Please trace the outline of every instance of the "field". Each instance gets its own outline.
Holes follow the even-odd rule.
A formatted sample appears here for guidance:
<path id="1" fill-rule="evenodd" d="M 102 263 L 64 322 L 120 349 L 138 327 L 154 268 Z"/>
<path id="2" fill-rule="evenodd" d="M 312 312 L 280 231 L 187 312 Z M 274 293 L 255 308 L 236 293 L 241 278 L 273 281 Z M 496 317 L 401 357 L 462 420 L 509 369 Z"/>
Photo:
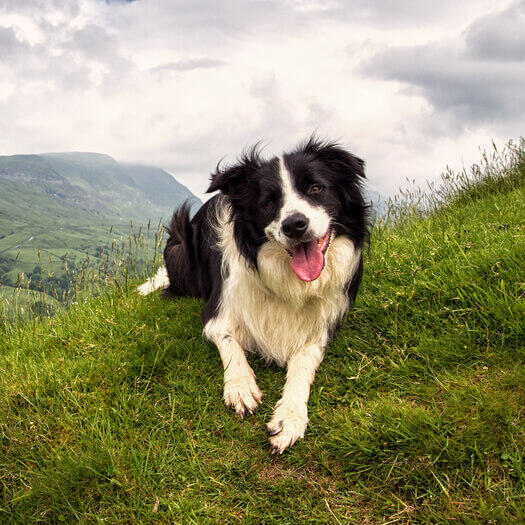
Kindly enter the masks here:
<path id="1" fill-rule="evenodd" d="M 265 396 L 258 412 L 242 420 L 222 404 L 222 367 L 216 349 L 202 340 L 201 301 L 186 299 L 167 301 L 158 296 L 138 297 L 132 283 L 120 281 L 95 298 L 82 301 L 51 319 L 5 325 L 0 332 L 0 516 L 1 522 L 216 523 L 524 523 L 524 369 L 523 279 L 525 255 L 525 153 L 522 144 L 486 159 L 471 173 L 445 176 L 440 203 L 425 204 L 426 212 L 418 211 L 414 195 L 392 208 L 391 222 L 375 224 L 366 260 L 366 270 L 358 300 L 330 346 L 313 386 L 309 406 L 311 419 L 305 438 L 282 456 L 271 455 L 264 429 L 284 382 L 285 372 L 251 355 L 249 359 Z"/>
<path id="2" fill-rule="evenodd" d="M 2 302 L 0 310 L 0 318 L 31 317 L 34 310 L 39 308 L 43 296 L 46 303 L 52 306 L 51 314 L 60 303 L 67 305 L 75 294 L 75 289 L 80 284 L 84 287 L 99 280 L 101 268 L 107 271 L 124 252 L 129 252 L 130 242 L 136 248 L 135 237 L 139 235 L 141 242 L 140 254 L 134 248 L 135 265 L 143 265 L 144 259 L 151 256 L 152 251 L 145 249 L 147 243 L 152 249 L 156 244 L 156 234 L 160 235 L 160 225 L 156 224 L 148 230 L 147 225 L 127 223 L 119 223 L 115 226 L 101 221 L 99 223 L 87 222 L 88 226 L 59 223 L 65 225 L 38 229 L 27 224 L 19 224 L 15 233 L 0 239 L 0 298 Z"/>

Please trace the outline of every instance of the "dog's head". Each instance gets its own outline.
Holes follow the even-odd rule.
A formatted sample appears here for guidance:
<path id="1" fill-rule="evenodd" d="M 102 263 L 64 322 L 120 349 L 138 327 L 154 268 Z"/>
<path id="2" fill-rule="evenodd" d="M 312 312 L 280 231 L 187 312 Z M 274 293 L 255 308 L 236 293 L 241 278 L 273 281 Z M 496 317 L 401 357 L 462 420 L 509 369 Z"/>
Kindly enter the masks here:
<path id="1" fill-rule="evenodd" d="M 219 190 L 229 199 L 233 213 L 235 239 L 241 253 L 256 266 L 258 249 L 266 242 L 278 243 L 290 256 L 292 269 L 302 281 L 312 281 L 317 279 L 323 270 L 326 252 L 335 236 L 344 235 L 351 239 L 358 248 L 362 246 L 366 232 L 366 209 L 361 190 L 361 182 L 364 177 L 364 162 L 335 144 L 312 138 L 292 152 L 269 160 L 262 159 L 255 147 L 241 157 L 238 163 L 225 169 L 218 168 L 212 179 L 208 192 Z"/>

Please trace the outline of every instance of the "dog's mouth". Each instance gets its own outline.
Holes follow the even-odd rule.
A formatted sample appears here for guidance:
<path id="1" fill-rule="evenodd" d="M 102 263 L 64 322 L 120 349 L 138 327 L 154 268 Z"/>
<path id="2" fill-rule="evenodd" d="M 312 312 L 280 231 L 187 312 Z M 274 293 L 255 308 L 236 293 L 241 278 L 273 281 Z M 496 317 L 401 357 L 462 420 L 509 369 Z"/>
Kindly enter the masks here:
<path id="1" fill-rule="evenodd" d="M 306 282 L 310 282 L 316 280 L 320 275 L 325 265 L 325 254 L 329 246 L 331 237 L 331 232 L 329 228 L 321 239 L 316 239 L 298 244 L 292 248 L 288 249 L 288 252 L 291 256 L 291 266 L 296 275 L 302 280 Z"/>

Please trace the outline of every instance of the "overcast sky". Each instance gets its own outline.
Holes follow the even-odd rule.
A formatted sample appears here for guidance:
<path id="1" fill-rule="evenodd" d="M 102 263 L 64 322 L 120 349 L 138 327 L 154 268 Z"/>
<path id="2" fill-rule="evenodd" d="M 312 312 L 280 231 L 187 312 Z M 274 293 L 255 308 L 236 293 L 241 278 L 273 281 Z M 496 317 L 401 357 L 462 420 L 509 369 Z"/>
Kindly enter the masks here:
<path id="1" fill-rule="evenodd" d="M 420 182 L 437 177 L 447 164 L 455 168 L 479 159 L 479 147 L 489 147 L 492 138 L 499 144 L 525 134 L 525 1 L 452 0 L 147 0 L 0 0 L 0 154 L 29 153 L 49 151 L 95 151 L 110 154 L 120 161 L 148 163 L 166 168 L 201 197 L 218 159 L 234 160 L 243 148 L 262 139 L 268 155 L 279 154 L 316 130 L 320 136 L 336 138 L 366 161 L 370 187 L 385 194 L 394 192 L 407 177 Z"/>

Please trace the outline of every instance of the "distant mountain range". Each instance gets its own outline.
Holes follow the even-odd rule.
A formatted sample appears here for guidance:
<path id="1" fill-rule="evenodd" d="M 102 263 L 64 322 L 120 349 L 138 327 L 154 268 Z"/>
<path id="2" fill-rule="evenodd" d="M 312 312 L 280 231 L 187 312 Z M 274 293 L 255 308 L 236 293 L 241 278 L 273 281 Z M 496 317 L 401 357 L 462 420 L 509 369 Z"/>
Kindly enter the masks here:
<path id="1" fill-rule="evenodd" d="M 383 217 L 387 214 L 388 210 L 388 199 L 386 198 L 378 192 L 373 190 L 365 190 L 365 200 L 367 204 L 371 205 L 371 214 L 373 219 Z"/>
<path id="2" fill-rule="evenodd" d="M 132 228 L 135 233 L 140 229 L 152 238 L 161 220 L 165 222 L 182 202 L 189 199 L 195 211 L 202 203 L 192 192 L 164 170 L 156 167 L 123 164 L 104 154 L 75 152 L 28 155 L 0 156 L 0 286 L 0 318 L 5 305 L 20 287 L 28 289 L 25 302 L 28 309 L 44 300 L 41 290 L 56 290 L 56 298 L 70 289 L 74 271 L 87 266 L 100 268 L 112 246 L 120 246 L 124 249 Z M 151 219 L 151 229 L 144 228 Z"/>
<path id="3" fill-rule="evenodd" d="M 75 152 L 71 153 L 52 153 L 33 155 L 0 156 L 0 232 L 2 227 L 1 218 L 13 213 L 27 217 L 37 205 L 39 213 L 46 211 L 54 215 L 63 213 L 67 216 L 77 214 L 112 220 L 122 217 L 135 220 L 154 219 L 170 215 L 174 208 L 187 199 L 198 205 L 200 201 L 191 191 L 173 178 L 169 173 L 157 167 L 121 164 L 104 154 Z"/>

